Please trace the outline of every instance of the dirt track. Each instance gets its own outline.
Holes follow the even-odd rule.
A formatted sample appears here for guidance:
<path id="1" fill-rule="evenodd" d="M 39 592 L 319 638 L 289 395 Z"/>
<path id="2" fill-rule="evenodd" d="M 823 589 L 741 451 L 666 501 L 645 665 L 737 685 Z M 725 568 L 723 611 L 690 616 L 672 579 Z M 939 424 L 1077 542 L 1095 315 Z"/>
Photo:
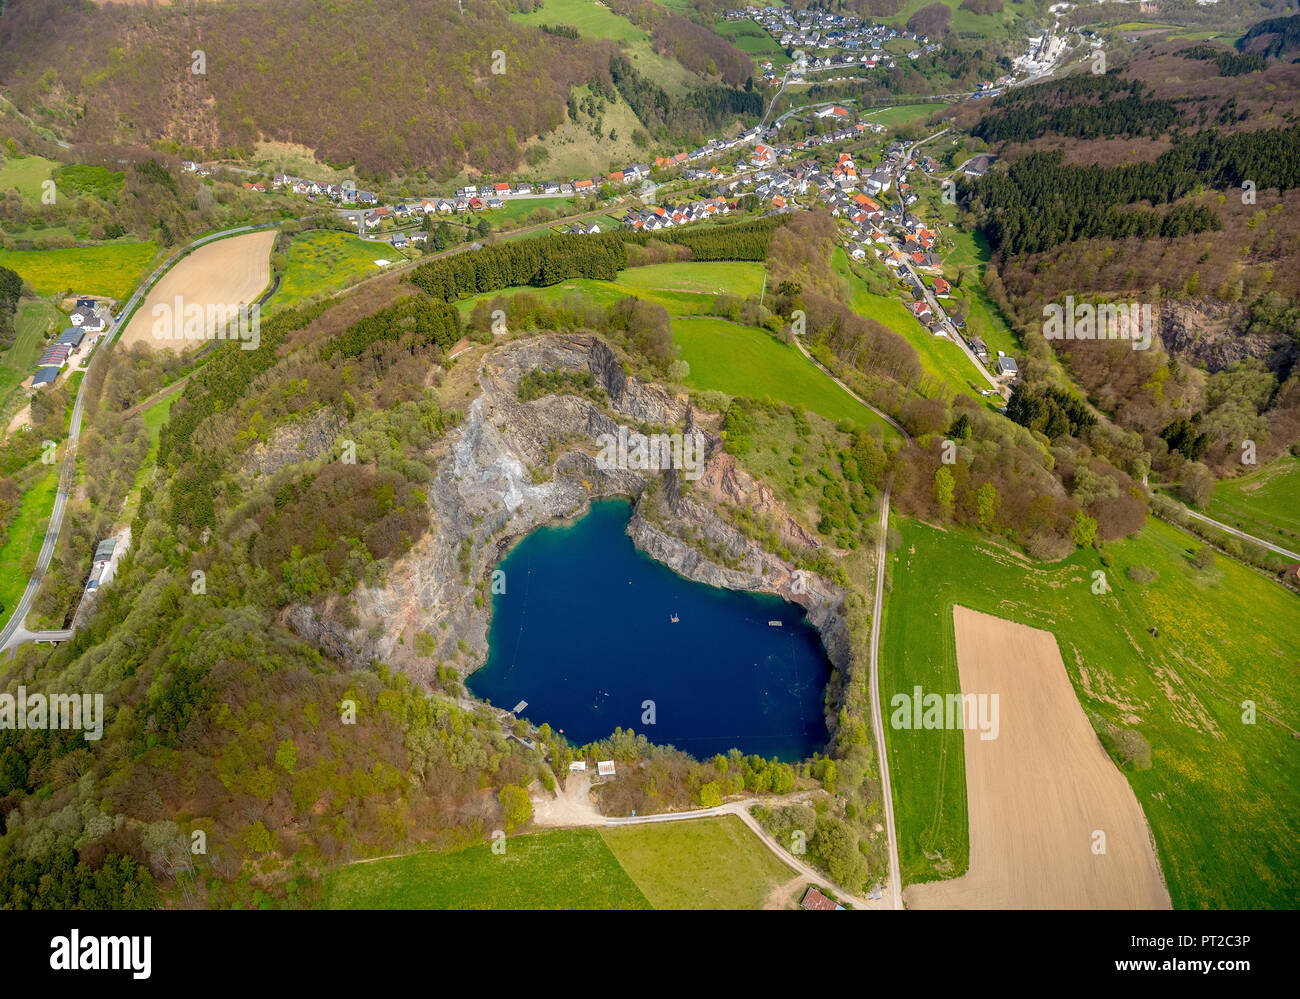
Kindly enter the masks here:
<path id="1" fill-rule="evenodd" d="M 182 260 L 161 278 L 135 313 L 121 336 L 120 345 L 126 349 L 138 341 L 159 349 L 179 350 L 198 345 L 196 340 L 162 340 L 153 335 L 155 304 L 172 307 L 178 295 L 186 307 L 192 304 L 234 307 L 252 302 L 270 283 L 270 253 L 277 234 L 277 230 L 266 230 L 219 240 L 199 248 Z"/>
<path id="2" fill-rule="evenodd" d="M 1169 909 L 1170 903 L 1142 811 L 1130 786 L 1103 749 L 1076 698 L 1052 633 L 954 606 L 957 655 L 962 693 L 998 694 L 999 737 L 981 741 L 980 732 L 969 727 L 963 732 L 970 832 L 970 871 L 960 879 L 911 886 L 904 893 L 909 906 L 917 908 L 1098 908 Z M 1105 854 L 1092 852 L 1096 830 L 1105 832 Z"/>

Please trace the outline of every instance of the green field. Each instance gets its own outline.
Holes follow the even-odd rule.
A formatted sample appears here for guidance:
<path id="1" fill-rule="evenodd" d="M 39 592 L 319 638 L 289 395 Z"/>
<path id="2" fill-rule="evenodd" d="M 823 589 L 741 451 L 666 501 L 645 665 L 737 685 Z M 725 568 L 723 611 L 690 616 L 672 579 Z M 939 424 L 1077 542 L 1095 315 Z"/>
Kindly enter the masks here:
<path id="1" fill-rule="evenodd" d="M 1019 351 L 1019 343 L 986 293 L 983 284 L 985 268 L 992 253 L 984 235 L 977 230 L 966 230 L 957 225 L 950 229 L 941 223 L 953 221 L 956 214 L 955 206 L 945 206 L 940 219 L 934 223 L 943 237 L 952 241 L 955 247 L 943 255 L 943 274 L 952 283 L 959 298 L 970 299 L 970 309 L 966 319 L 969 334 L 983 339 L 994 357 L 998 349 L 1010 355 Z M 959 287 L 956 280 L 958 274 L 964 267 L 966 274 Z"/>
<path id="2" fill-rule="evenodd" d="M 743 298 L 759 295 L 764 281 L 764 265 L 756 262 L 685 262 L 659 264 L 630 268 L 619 273 L 619 284 L 635 289 L 698 293 L 713 295 L 726 293 Z"/>
<path id="3" fill-rule="evenodd" d="M 939 103 L 922 103 L 916 104 L 900 105 L 871 111 L 863 116 L 869 121 L 879 123 L 890 129 L 896 129 L 914 122 L 923 121 L 933 114 L 944 109 L 946 105 Z"/>
<path id="4" fill-rule="evenodd" d="M 1001 11 L 994 14 L 977 14 L 962 8 L 962 0 L 940 0 L 953 10 L 952 30 L 959 34 L 977 34 L 983 37 L 1004 37 L 1010 34 L 1019 17 L 1021 4 L 1005 3 Z M 895 16 L 880 18 L 881 22 L 902 26 L 921 9 L 930 5 L 934 0 L 908 0 Z"/>
<path id="5" fill-rule="evenodd" d="M 551 197 L 515 199 L 506 200 L 502 208 L 485 210 L 479 214 L 495 226 L 506 221 L 515 222 L 530 216 L 539 209 L 546 208 L 560 215 L 571 214 L 574 206 L 572 197 Z"/>
<path id="6" fill-rule="evenodd" d="M 57 330 L 62 326 L 63 314 L 52 304 L 43 300 L 27 300 L 22 302 L 15 318 L 15 343 L 0 357 L 0 413 L 9 412 L 10 395 L 35 371 L 35 366 L 49 333 Z"/>
<path id="7" fill-rule="evenodd" d="M 330 876 L 327 888 L 327 907 L 339 909 L 647 909 L 651 907 L 595 829 L 553 831 L 507 838 L 505 855 L 492 854 L 490 844 L 481 844 L 453 853 L 421 853 L 340 868 Z"/>
<path id="8" fill-rule="evenodd" d="M 761 909 L 773 889 L 791 881 L 795 876 L 736 815 L 726 815 L 721 817 L 601 829 L 600 834 L 621 865 L 655 909 Z"/>
<path id="9" fill-rule="evenodd" d="M 13 157 L 5 159 L 0 165 L 0 195 L 16 188 L 24 201 L 30 204 L 40 203 L 42 194 L 42 183 L 49 178 L 53 169 L 58 166 L 57 162 L 33 155 L 22 157 Z"/>
<path id="10" fill-rule="evenodd" d="M 1288 456 L 1277 460 L 1249 474 L 1216 482 L 1206 513 L 1213 518 L 1293 551 L 1300 551 L 1300 475 L 1300 459 Z"/>
<path id="11" fill-rule="evenodd" d="M 44 474 L 31 480 L 23 494 L 20 507 L 9 526 L 7 539 L 0 551 L 0 620 L 6 620 L 9 612 L 21 598 L 30 576 L 21 569 L 24 555 L 37 555 L 41 548 L 57 490 L 58 480 L 58 465 L 51 465 Z"/>
<path id="12" fill-rule="evenodd" d="M 756 63 L 770 60 L 777 71 L 793 62 L 774 38 L 764 29 L 754 22 L 749 20 L 734 22 L 719 20 L 710 26 L 715 34 L 726 39 L 738 49 L 754 57 Z"/>
<path id="13" fill-rule="evenodd" d="M 958 691 L 951 609 L 955 603 L 1055 633 L 1072 685 L 1101 739 L 1134 788 L 1152 829 L 1175 908 L 1295 908 L 1300 902 L 1300 749 L 1300 686 L 1295 682 L 1300 653 L 1300 606 L 1295 595 L 1235 562 L 1220 558 L 1215 568 L 1201 573 L 1188 560 L 1200 542 L 1153 518 L 1138 536 L 1106 546 L 1115 563 L 1105 571 L 1110 592 L 1094 596 L 1092 572 L 1101 568 L 1095 551 L 1078 552 L 1058 564 L 1033 563 L 965 531 L 943 531 L 908 521 L 901 522 L 901 546 L 891 558 L 892 584 L 883 621 L 881 703 L 916 684 L 939 694 Z M 960 731 L 892 731 L 887 731 L 903 876 L 908 883 L 964 873 L 968 849 L 962 738 Z M 1136 584 L 1126 574 L 1138 564 L 1160 574 L 1151 584 Z M 1246 699 L 1259 705 L 1257 724 L 1242 724 Z"/>
<path id="14" fill-rule="evenodd" d="M 800 405 L 833 421 L 846 420 L 859 427 L 879 425 L 888 433 L 894 432 L 874 414 L 856 401 L 801 354 L 795 346 L 783 344 L 766 330 L 738 325 L 719 318 L 676 319 L 672 322 L 674 339 L 681 348 L 680 355 L 690 366 L 687 385 L 702 390 L 718 390 L 728 394 L 772 399 L 793 405 Z"/>
<path id="15" fill-rule="evenodd" d="M 734 294 L 758 294 L 763 281 L 763 264 L 742 262 L 688 262 L 649 265 L 619 271 L 618 280 L 612 282 L 587 279 L 573 279 L 545 287 L 513 287 L 472 297 L 456 303 L 463 316 L 467 316 L 478 302 L 491 300 L 499 296 L 509 298 L 522 291 L 538 295 L 548 302 L 557 302 L 575 292 L 588 296 L 599 305 L 607 307 L 626 297 L 636 297 L 662 306 L 673 316 L 701 315 L 713 307 L 716 289 L 720 288 Z"/>
<path id="16" fill-rule="evenodd" d="M 86 294 L 106 296 L 123 302 L 128 298 L 139 280 L 146 274 L 158 250 L 154 242 L 127 243 L 123 242 L 80 248 L 21 251 L 0 250 L 0 264 L 15 271 L 42 295 Z"/>
<path id="17" fill-rule="evenodd" d="M 616 41 L 633 41 L 646 37 L 645 33 L 625 18 L 615 13 L 608 7 L 593 0 L 548 0 L 530 13 L 514 13 L 510 16 L 514 21 L 536 27 L 543 25 L 563 25 L 577 28 L 583 37 L 593 39 L 606 39 Z"/>
<path id="18" fill-rule="evenodd" d="M 507 838 L 505 855 L 493 854 L 487 843 L 451 853 L 427 852 L 351 865 L 332 872 L 327 883 L 327 907 L 337 909 L 680 909 L 689 908 L 760 909 L 774 888 L 792 881 L 794 876 L 735 815 L 716 818 L 599 829 L 549 830 Z"/>
<path id="19" fill-rule="evenodd" d="M 332 231 L 314 231 L 295 236 L 286 253 L 287 263 L 280 285 L 268 303 L 273 308 L 287 307 L 319 293 L 337 290 L 364 278 L 379 274 L 384 269 L 375 265 L 377 259 L 393 259 L 391 247 L 384 243 L 366 241 L 347 233 Z"/>

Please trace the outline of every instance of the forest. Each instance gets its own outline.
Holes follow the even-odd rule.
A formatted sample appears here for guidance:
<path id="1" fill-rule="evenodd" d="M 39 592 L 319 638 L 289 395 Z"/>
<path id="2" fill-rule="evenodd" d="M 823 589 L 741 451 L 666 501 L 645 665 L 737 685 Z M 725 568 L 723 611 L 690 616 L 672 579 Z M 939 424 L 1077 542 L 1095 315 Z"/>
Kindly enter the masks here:
<path id="1" fill-rule="evenodd" d="M 510 172 L 520 163 L 522 144 L 530 137 L 549 133 L 562 122 L 570 89 L 604 76 L 609 44 L 566 38 L 514 23 L 495 0 L 464 0 L 463 9 L 435 0 L 371 0 L 361 18 L 345 4 L 321 5 L 310 0 L 163 6 L 83 3 L 78 0 L 10 0 L 0 23 L 0 79 L 19 108 L 69 122 L 68 139 L 81 143 L 147 145 L 170 143 L 181 155 L 250 153 L 261 138 L 310 146 L 321 161 L 352 165 L 372 180 L 426 168 L 439 178 L 450 178 L 467 165 L 483 171 Z M 504 73 L 492 71 L 496 51 L 505 53 Z M 202 73 L 193 69 L 196 52 L 203 53 Z M 329 59 L 307 53 L 334 53 Z"/>

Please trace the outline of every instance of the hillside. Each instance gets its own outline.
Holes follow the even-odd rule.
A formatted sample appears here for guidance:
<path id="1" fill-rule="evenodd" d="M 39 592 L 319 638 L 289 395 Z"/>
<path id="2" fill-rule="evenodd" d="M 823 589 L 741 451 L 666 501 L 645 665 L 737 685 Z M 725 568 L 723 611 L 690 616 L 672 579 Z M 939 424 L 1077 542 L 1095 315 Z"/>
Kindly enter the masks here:
<path id="1" fill-rule="evenodd" d="M 73 0 L 14 0 L 0 23 L 0 81 L 16 105 L 63 139 L 80 144 L 145 146 L 192 156 L 249 155 L 264 141 L 308 147 L 322 163 L 354 166 L 358 174 L 371 179 L 424 174 L 442 181 L 462 173 L 510 173 L 521 166 L 530 141 L 551 134 L 565 122 L 572 89 L 590 84 L 612 93 L 609 58 L 620 51 L 649 81 L 685 98 L 701 87 L 741 88 L 752 73 L 749 58 L 703 27 L 675 16 L 690 31 L 671 43 L 655 41 L 615 14 L 580 31 L 563 23 L 574 18 L 557 7 L 554 24 L 539 11 L 525 24 L 498 0 L 467 0 L 459 7 L 437 0 L 374 0 L 360 13 L 352 5 L 322 5 L 311 0 L 258 0 L 190 6 L 90 5 Z"/>
<path id="2" fill-rule="evenodd" d="M 1188 501 L 1204 503 L 1214 476 L 1232 475 L 1285 453 L 1300 442 L 1300 383 L 1296 374 L 1300 273 L 1296 236 L 1300 228 L 1300 68 L 1288 60 L 1236 55 L 1231 47 L 1173 40 L 1144 43 L 1131 59 L 1101 76 L 1083 73 L 1018 89 L 960 114 L 980 148 L 999 153 L 999 161 L 983 178 L 960 180 L 965 202 L 995 251 L 989 273 L 990 291 L 1020 327 L 1029 358 L 1024 394 L 1060 382 L 1048 360 L 1054 357 L 1106 418 L 1140 437 L 1154 480 L 1177 485 Z M 1047 323 L 1050 308 L 1067 308 L 1070 302 L 1150 305 L 1157 334 L 1152 350 L 1132 350 L 1130 344 L 1055 337 Z"/>

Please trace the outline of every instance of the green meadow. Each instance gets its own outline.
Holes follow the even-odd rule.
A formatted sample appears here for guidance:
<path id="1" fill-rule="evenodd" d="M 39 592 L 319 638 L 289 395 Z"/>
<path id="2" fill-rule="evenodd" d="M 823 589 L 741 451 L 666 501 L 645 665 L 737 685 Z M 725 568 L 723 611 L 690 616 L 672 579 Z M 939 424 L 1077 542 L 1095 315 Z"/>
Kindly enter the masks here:
<path id="1" fill-rule="evenodd" d="M 673 316 L 703 314 L 712 307 L 717 290 L 742 296 L 758 294 L 762 285 L 764 269 L 762 264 L 746 262 L 678 262 L 630 268 L 619 272 L 617 281 L 601 281 L 589 279 L 573 279 L 546 287 L 508 288 L 472 297 L 456 304 L 462 315 L 467 317 L 477 303 L 501 296 L 508 298 L 522 291 L 537 295 L 549 302 L 557 302 L 575 292 L 588 296 L 598 304 L 606 307 L 625 297 L 636 297 L 662 306 Z"/>
<path id="2" fill-rule="evenodd" d="M 332 872 L 327 881 L 327 907 L 337 909 L 680 909 L 685 908 L 760 909 L 773 889 L 795 877 L 735 815 L 716 818 L 593 829 L 548 830 L 508 837 L 504 854 L 495 854 L 487 843 L 448 853 L 427 852 L 349 865 Z"/>
<path id="3" fill-rule="evenodd" d="M 1276 460 L 1249 474 L 1216 482 L 1206 513 L 1217 520 L 1294 551 L 1300 551 L 1300 475 L 1300 459 L 1288 456 Z"/>
<path id="4" fill-rule="evenodd" d="M 35 371 L 35 365 L 49 334 L 60 329 L 64 318 L 62 313 L 50 302 L 43 300 L 23 300 L 15 317 L 15 339 L 13 345 L 0 356 L 0 413 L 8 413 L 11 394 Z"/>
<path id="5" fill-rule="evenodd" d="M 491 844 L 480 844 L 452 853 L 426 852 L 347 866 L 332 873 L 327 884 L 327 907 L 340 909 L 643 909 L 651 907 L 595 829 L 552 831 L 506 838 L 504 854 L 493 854 Z"/>
<path id="6" fill-rule="evenodd" d="M 50 178 L 51 174 L 58 164 L 54 161 L 35 155 L 6 158 L 0 165 L 0 195 L 15 188 L 26 203 L 37 204 L 41 201 L 43 182 Z"/>
<path id="7" fill-rule="evenodd" d="M 139 280 L 144 277 L 155 257 L 158 247 L 152 241 L 112 243 L 80 248 L 23 251 L 17 250 L 0 250 L 0 264 L 15 271 L 41 295 L 87 294 L 104 296 L 123 301 L 129 298 Z"/>
<path id="8" fill-rule="evenodd" d="M 890 129 L 896 129 L 914 122 L 923 121 L 933 114 L 948 106 L 941 103 L 928 102 L 928 103 L 898 105 L 871 111 L 865 115 L 868 121 L 879 123 Z"/>
<path id="9" fill-rule="evenodd" d="M 855 400 L 800 353 L 796 346 L 782 343 L 766 330 L 734 324 L 722 318 L 677 318 L 672 324 L 674 339 L 680 347 L 680 356 L 690 367 L 687 385 L 701 390 L 718 390 L 729 395 L 773 399 L 792 405 L 800 405 L 833 421 L 846 420 L 857 427 L 882 426 L 888 435 L 894 432 L 877 416 Z"/>
<path id="10" fill-rule="evenodd" d="M 635 41 L 645 37 L 645 33 L 625 18 L 616 13 L 607 6 L 591 0 L 548 0 L 529 13 L 515 13 L 510 16 L 516 22 L 538 27 L 545 25 L 561 25 L 575 27 L 584 38 L 618 41 Z"/>
<path id="11" fill-rule="evenodd" d="M 1300 606 L 1294 593 L 1223 557 L 1208 571 L 1195 570 L 1189 558 L 1200 542 L 1153 518 L 1138 535 L 1105 547 L 1114 564 L 1103 569 L 1095 550 L 1081 551 L 1058 563 L 1037 563 L 965 531 L 944 531 L 911 521 L 900 522 L 901 544 L 890 557 L 891 584 L 883 621 L 881 695 L 886 718 L 891 696 L 920 684 L 927 692 L 948 693 L 959 690 L 951 609 L 955 603 L 1055 633 L 1071 683 L 1100 740 L 1130 782 L 1152 829 L 1175 908 L 1295 908 L 1300 902 L 1300 752 L 1300 684 L 1296 683 L 1300 649 Z M 969 847 L 961 731 L 896 731 L 886 731 L 898 825 L 900 858 L 905 884 L 961 875 L 967 868 Z M 1149 583 L 1134 582 L 1128 572 L 1136 566 L 1158 575 Z M 1109 592 L 1093 594 L 1094 572 L 1104 570 Z M 1246 701 L 1257 706 L 1255 723 L 1244 723 Z"/>
<path id="12" fill-rule="evenodd" d="M 385 243 L 367 241 L 347 233 L 332 231 L 312 231 L 295 236 L 286 253 L 287 261 L 279 288 L 268 302 L 272 308 L 288 307 L 320 293 L 338 290 L 364 278 L 379 274 L 383 269 L 374 262 L 380 259 L 395 259 L 391 247 Z"/>
<path id="13" fill-rule="evenodd" d="M 761 909 L 773 889 L 792 880 L 794 875 L 736 815 L 600 829 L 600 835 L 625 870 L 655 909 Z"/>
<path id="14" fill-rule="evenodd" d="M 30 574 L 23 571 L 23 557 L 29 555 L 35 557 L 40 551 L 54 502 L 58 483 L 58 466 L 49 466 L 45 473 L 28 480 L 23 493 L 19 508 L 8 526 L 5 542 L 0 548 L 0 620 L 6 620 L 9 612 L 21 598 Z"/>

